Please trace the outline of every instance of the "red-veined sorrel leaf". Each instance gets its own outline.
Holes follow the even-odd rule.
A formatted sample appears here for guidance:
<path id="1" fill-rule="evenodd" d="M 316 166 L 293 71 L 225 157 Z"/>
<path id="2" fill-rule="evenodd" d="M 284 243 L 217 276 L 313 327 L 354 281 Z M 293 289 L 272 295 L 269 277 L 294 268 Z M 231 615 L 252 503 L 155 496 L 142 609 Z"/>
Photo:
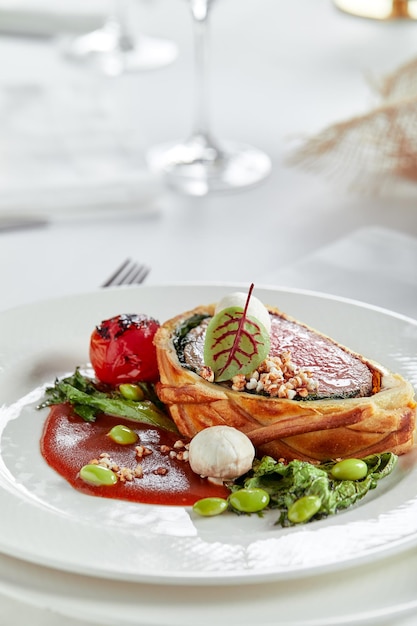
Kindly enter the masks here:
<path id="1" fill-rule="evenodd" d="M 222 310 L 213 317 L 207 327 L 204 350 L 204 361 L 214 372 L 216 382 L 220 382 L 232 379 L 236 374 L 247 374 L 255 370 L 268 354 L 270 346 L 269 334 L 262 323 L 254 317 L 247 315 L 248 304 L 253 286 L 252 285 L 244 310 L 240 307 L 230 307 Z"/>

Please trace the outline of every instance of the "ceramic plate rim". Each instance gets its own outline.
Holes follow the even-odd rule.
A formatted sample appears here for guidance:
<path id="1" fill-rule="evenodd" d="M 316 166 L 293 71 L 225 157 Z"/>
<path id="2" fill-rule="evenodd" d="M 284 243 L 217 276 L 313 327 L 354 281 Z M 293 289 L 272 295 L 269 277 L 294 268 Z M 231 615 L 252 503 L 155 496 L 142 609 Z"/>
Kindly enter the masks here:
<path id="1" fill-rule="evenodd" d="M 220 571 L 178 571 L 176 575 L 164 574 L 161 570 L 149 573 L 118 570 L 110 566 L 102 569 L 97 567 L 97 563 L 91 567 L 73 563 L 64 562 L 59 557 L 46 553 L 31 553 L 27 546 L 19 550 L 15 544 L 12 548 L 0 538 L 0 551 L 11 556 L 66 571 L 85 573 L 100 577 L 133 580 L 139 582 L 162 582 L 166 584 L 235 584 L 261 582 L 293 577 L 309 576 L 315 573 L 345 567 L 389 554 L 403 549 L 417 540 L 417 526 L 413 533 L 398 537 L 382 548 L 378 546 L 346 559 L 343 563 L 330 562 L 306 567 L 296 567 L 287 572 L 279 571 L 274 567 L 259 571 L 242 570 Z M 181 283 L 162 285 L 157 284 L 125 289 L 118 288 L 105 290 L 100 290 L 45 300 L 0 312 L 0 327 L 7 317 L 54 305 L 59 307 L 71 302 L 92 299 L 96 301 L 106 300 L 116 293 L 129 299 L 132 294 L 160 293 L 166 289 L 189 292 L 193 290 L 221 290 L 240 289 L 243 285 L 239 283 L 216 283 Z M 329 301 L 367 312 L 373 311 L 406 325 L 417 326 L 417 321 L 376 306 L 370 305 L 350 299 L 308 290 L 261 285 L 255 290 L 287 296 L 308 299 L 314 298 L 322 303 Z M 0 502 L 5 499 L 4 488 L 0 492 Z M 25 508 L 20 501 L 16 509 Z M 0 353 L 0 381 L 2 375 Z M 12 506 L 16 505 L 12 496 Z M 291 315 L 292 311 L 286 311 Z"/>

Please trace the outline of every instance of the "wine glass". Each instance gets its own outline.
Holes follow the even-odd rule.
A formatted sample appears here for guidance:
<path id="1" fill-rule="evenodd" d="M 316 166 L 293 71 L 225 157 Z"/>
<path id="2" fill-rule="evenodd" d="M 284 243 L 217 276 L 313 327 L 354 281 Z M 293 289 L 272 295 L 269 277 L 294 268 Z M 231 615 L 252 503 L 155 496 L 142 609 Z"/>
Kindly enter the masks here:
<path id="1" fill-rule="evenodd" d="M 417 19 L 417 4 L 416 0 L 334 0 L 335 6 L 345 12 L 356 16 L 380 20 L 389 20 L 399 18 Z"/>
<path id="2" fill-rule="evenodd" d="M 174 61 L 177 56 L 177 47 L 173 42 L 143 35 L 133 36 L 129 27 L 129 0 L 113 0 L 113 9 L 101 28 L 85 34 L 67 39 L 62 43 L 61 48 L 65 56 L 73 61 L 87 62 L 104 74 L 114 76 L 127 72 L 152 69 L 165 66 Z"/>
<path id="3" fill-rule="evenodd" d="M 194 32 L 195 58 L 195 112 L 194 127 L 190 137 L 182 143 L 166 144 L 152 148 L 147 154 L 147 161 L 151 171 L 162 175 L 169 186 L 176 190 L 190 195 L 203 196 L 212 191 L 225 191 L 253 185 L 268 175 L 271 168 L 271 162 L 268 156 L 259 150 L 248 145 L 231 142 L 217 143 L 210 133 L 207 106 L 207 62 L 208 58 L 207 27 L 212 0 L 189 0 Z"/>

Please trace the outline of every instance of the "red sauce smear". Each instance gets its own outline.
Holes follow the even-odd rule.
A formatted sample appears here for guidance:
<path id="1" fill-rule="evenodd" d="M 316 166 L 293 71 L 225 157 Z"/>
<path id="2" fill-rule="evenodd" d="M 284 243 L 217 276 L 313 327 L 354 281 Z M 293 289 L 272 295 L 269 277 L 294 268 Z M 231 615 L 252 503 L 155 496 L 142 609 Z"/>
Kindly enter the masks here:
<path id="1" fill-rule="evenodd" d="M 152 426 L 102 414 L 98 416 L 94 423 L 88 423 L 74 413 L 69 405 L 57 405 L 52 407 L 45 423 L 40 444 L 42 454 L 49 465 L 69 482 L 77 490 L 90 495 L 157 505 L 169 505 L 190 506 L 203 497 L 227 497 L 229 492 L 225 486 L 212 484 L 209 480 L 201 478 L 191 470 L 188 461 L 181 461 L 170 457 L 169 452 L 161 452 L 161 446 L 168 446 L 171 450 L 177 440 L 187 441 L 175 434 Z M 142 464 L 143 476 L 126 482 L 119 481 L 113 486 L 94 486 L 87 483 L 79 477 L 79 470 L 94 459 L 98 459 L 102 452 L 109 454 L 111 459 L 120 467 L 126 467 L 134 470 L 138 463 Z M 137 433 L 139 439 L 135 444 L 121 445 L 113 441 L 107 434 L 116 424 L 124 424 Z M 138 458 L 135 449 L 140 444 L 151 450 L 151 454 Z M 161 468 L 167 471 L 161 475 Z"/>

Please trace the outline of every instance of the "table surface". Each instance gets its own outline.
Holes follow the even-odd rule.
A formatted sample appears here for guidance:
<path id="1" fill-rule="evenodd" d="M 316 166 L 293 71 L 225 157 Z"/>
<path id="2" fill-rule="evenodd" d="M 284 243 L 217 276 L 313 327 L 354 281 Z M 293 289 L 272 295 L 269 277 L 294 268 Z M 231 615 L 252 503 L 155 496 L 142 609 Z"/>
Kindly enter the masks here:
<path id="1" fill-rule="evenodd" d="M 209 105 L 213 135 L 220 141 L 231 139 L 254 145 L 272 157 L 271 175 L 254 188 L 200 198 L 176 195 L 146 171 L 146 151 L 160 142 L 185 139 L 191 131 L 193 115 L 193 65 L 191 20 L 186 3 L 179 0 L 140 1 L 134 5 L 135 29 L 139 33 L 168 39 L 178 44 L 178 60 L 164 68 L 109 78 L 62 58 L 60 32 L 34 36 L 24 19 L 0 33 L 0 52 L 7 60 L 0 73 L 0 228 L 5 217 L 41 217 L 46 223 L 34 229 L 0 230 L 0 310 L 22 305 L 41 299 L 94 290 L 126 256 L 151 267 L 147 283 L 224 282 L 309 288 L 359 299 L 417 319 L 417 187 L 397 180 L 376 194 L 351 190 L 344 178 L 330 179 L 322 172 L 308 172 L 288 163 L 299 143 L 330 125 L 367 112 L 379 104 L 371 84 L 417 56 L 416 25 L 410 21 L 378 22 L 356 18 L 337 11 L 329 0 L 278 2 L 271 0 L 226 0 L 214 3 L 210 26 L 210 82 Z M 50 616 L 3 597 L 0 616 L 20 615 L 22 625 L 30 612 L 32 624 L 49 624 Z"/>

